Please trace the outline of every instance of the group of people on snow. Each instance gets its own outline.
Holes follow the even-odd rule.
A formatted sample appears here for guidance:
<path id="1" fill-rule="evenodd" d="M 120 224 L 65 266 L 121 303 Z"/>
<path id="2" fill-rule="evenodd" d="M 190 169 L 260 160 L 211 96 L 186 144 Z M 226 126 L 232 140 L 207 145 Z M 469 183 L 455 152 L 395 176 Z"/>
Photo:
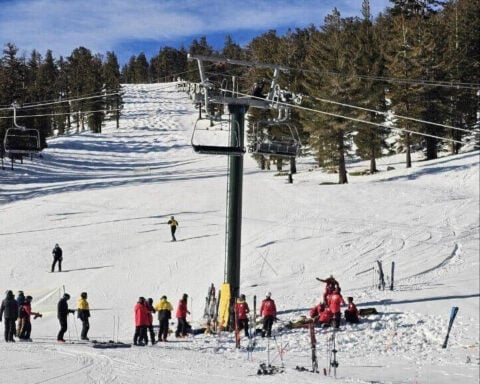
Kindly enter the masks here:
<path id="1" fill-rule="evenodd" d="M 331 275 L 326 279 L 317 278 L 317 280 L 325 283 L 326 284 L 322 302 L 312 308 L 309 314 L 314 323 L 326 326 L 333 324 L 335 328 L 339 328 L 341 317 L 341 306 L 346 304 L 341 294 L 341 289 L 337 280 Z M 353 302 L 353 297 L 348 297 L 348 306 L 344 313 L 346 322 L 353 323 L 359 323 L 359 312 L 356 306 Z"/>
<path id="2" fill-rule="evenodd" d="M 147 301 L 143 296 L 139 298 L 134 308 L 135 326 L 135 331 L 133 339 L 134 345 L 143 346 L 148 344 L 150 336 L 150 343 L 153 345 L 159 342 L 167 342 L 167 338 L 169 333 L 169 321 L 172 317 L 173 307 L 171 303 L 167 300 L 167 296 L 163 295 L 157 303 L 153 306 L 153 299 L 148 297 Z M 189 295 L 185 293 L 179 301 L 176 310 L 177 327 L 175 335 L 178 338 L 186 337 L 191 328 L 186 318 L 189 313 L 187 301 Z M 153 314 L 158 313 L 159 328 L 158 335 L 158 340 L 155 336 L 153 325 Z"/>
<path id="3" fill-rule="evenodd" d="M 4 337 L 6 342 L 15 342 L 14 337 L 22 341 L 32 341 L 31 336 L 32 327 L 31 324 L 31 317 L 35 318 L 42 317 L 41 313 L 32 311 L 32 303 L 33 297 L 29 295 L 25 296 L 23 291 L 19 291 L 16 298 L 11 290 L 8 290 L 0 308 L 0 322 L 4 319 L 5 326 Z M 68 308 L 68 302 L 70 295 L 65 292 L 57 304 L 57 318 L 60 325 L 60 329 L 57 335 L 57 342 L 65 342 L 64 335 L 68 328 L 68 314 L 75 314 L 75 310 Z M 86 292 L 82 292 L 77 303 L 77 316 L 82 323 L 81 340 L 88 340 L 88 336 L 90 311 Z"/>
<path id="4" fill-rule="evenodd" d="M 0 323 L 4 318 L 4 337 L 6 342 L 15 342 L 14 337 L 15 336 L 22 340 L 30 340 L 31 330 L 31 315 L 35 319 L 42 316 L 42 314 L 32 311 L 31 307 L 32 295 L 25 296 L 23 291 L 19 291 L 16 299 L 11 290 L 7 290 L 5 299 L 2 302 L 0 309 Z"/>

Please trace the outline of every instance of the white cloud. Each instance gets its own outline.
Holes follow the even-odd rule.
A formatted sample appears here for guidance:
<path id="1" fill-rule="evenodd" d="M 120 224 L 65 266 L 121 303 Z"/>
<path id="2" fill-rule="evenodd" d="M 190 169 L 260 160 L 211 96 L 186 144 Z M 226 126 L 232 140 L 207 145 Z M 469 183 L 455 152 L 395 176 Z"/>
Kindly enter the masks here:
<path id="1" fill-rule="evenodd" d="M 7 1 L 2 3 L 2 11 L 0 15 L 0 43 L 12 42 L 23 50 L 30 51 L 35 48 L 42 53 L 51 48 L 55 55 L 68 55 L 75 47 L 84 46 L 95 52 L 103 52 L 110 50 L 126 41 L 152 41 L 173 40 L 188 36 L 201 36 L 213 33 L 224 33 L 234 36 L 236 32 L 250 30 L 265 30 L 286 27 L 296 28 L 321 23 L 326 13 L 333 9 L 334 3 L 344 15 L 359 13 L 359 1 L 291 0 L 270 1 L 266 0 L 221 1 L 193 0 L 139 0 L 135 1 L 117 0 L 23 0 Z M 383 4 L 388 0 L 381 0 Z"/>

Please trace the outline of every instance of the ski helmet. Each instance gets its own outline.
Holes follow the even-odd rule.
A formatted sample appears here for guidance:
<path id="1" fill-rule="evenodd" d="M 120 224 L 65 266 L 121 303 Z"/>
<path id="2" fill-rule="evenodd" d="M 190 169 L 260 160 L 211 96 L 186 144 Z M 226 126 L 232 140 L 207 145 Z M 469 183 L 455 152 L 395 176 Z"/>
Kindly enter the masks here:
<path id="1" fill-rule="evenodd" d="M 143 297 L 139 297 L 138 302 L 143 303 L 145 302 L 145 298 Z"/>
<path id="2" fill-rule="evenodd" d="M 161 298 L 161 300 L 167 300 L 167 296 L 163 295 Z"/>
<path id="3" fill-rule="evenodd" d="M 70 299 L 70 295 L 68 293 L 64 293 L 63 297 L 65 300 L 69 300 Z"/>
<path id="4" fill-rule="evenodd" d="M 246 298 L 247 297 L 243 294 L 241 294 L 240 297 L 241 300 L 245 300 Z"/>
<path id="5" fill-rule="evenodd" d="M 27 295 L 25 299 L 28 303 L 29 302 L 33 299 L 32 296 L 28 295 L 28 297 Z"/>
<path id="6" fill-rule="evenodd" d="M 82 292 L 80 296 L 82 297 L 80 298 L 86 299 L 87 297 L 87 292 Z"/>
<path id="7" fill-rule="evenodd" d="M 266 295 L 267 298 L 270 298 L 271 296 L 271 292 L 267 292 Z"/>

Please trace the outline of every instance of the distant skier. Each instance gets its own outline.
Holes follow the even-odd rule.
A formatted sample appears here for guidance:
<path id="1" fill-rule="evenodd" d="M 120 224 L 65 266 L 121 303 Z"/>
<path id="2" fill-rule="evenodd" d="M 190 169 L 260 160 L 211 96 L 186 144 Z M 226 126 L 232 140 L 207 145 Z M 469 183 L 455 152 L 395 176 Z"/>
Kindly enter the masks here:
<path id="1" fill-rule="evenodd" d="M 148 340 L 147 337 L 148 313 L 149 315 L 148 309 L 145 304 L 145 297 L 139 297 L 138 301 L 134 308 L 135 322 L 134 345 L 141 346 L 146 345 Z"/>
<path id="2" fill-rule="evenodd" d="M 176 229 L 179 224 L 178 223 L 175 219 L 174 216 L 171 216 L 169 222 L 168 220 L 167 224 L 170 225 L 171 231 L 172 241 L 176 241 L 176 239 L 175 235 Z"/>
<path id="3" fill-rule="evenodd" d="M 190 327 L 186 319 L 187 314 L 191 314 L 190 313 L 187 306 L 188 294 L 183 294 L 182 299 L 179 301 L 176 312 L 177 324 L 177 329 L 175 333 L 175 337 L 186 337 L 188 331 Z"/>
<path id="4" fill-rule="evenodd" d="M 155 335 L 153 327 L 153 315 L 155 312 L 155 310 L 153 306 L 153 300 L 152 298 L 148 298 L 146 302 L 146 306 L 148 310 L 148 318 L 147 329 L 149 333 L 150 339 L 152 345 L 156 344 Z M 148 343 L 148 338 L 147 340 L 147 345 Z"/>
<path id="5" fill-rule="evenodd" d="M 244 294 L 241 294 L 237 301 L 235 305 L 235 311 L 237 315 L 237 321 L 238 329 L 239 331 L 243 329 L 245 333 L 245 336 L 248 337 L 248 327 L 249 329 L 248 320 L 248 314 L 250 311 L 248 304 L 246 301 L 246 298 Z"/>
<path id="6" fill-rule="evenodd" d="M 333 290 L 333 294 L 329 296 L 329 299 L 328 304 L 333 314 L 334 320 L 333 318 L 335 328 L 339 328 L 341 316 L 341 304 L 345 305 L 345 302 L 338 289 Z"/>
<path id="7" fill-rule="evenodd" d="M 263 329 L 262 336 L 271 337 L 273 323 L 276 319 L 276 306 L 275 302 L 271 297 L 271 292 L 268 292 L 265 299 L 262 301 L 260 309 L 260 316 L 263 317 Z"/>
<path id="8" fill-rule="evenodd" d="M 63 297 L 60 300 L 57 305 L 57 317 L 59 321 L 60 325 L 60 329 L 57 336 L 57 342 L 65 342 L 64 335 L 68 328 L 68 322 L 67 318 L 70 313 L 74 314 L 75 310 L 68 309 L 68 300 L 70 299 L 70 295 L 68 293 L 64 293 Z"/>
<path id="9" fill-rule="evenodd" d="M 348 303 L 348 307 L 345 311 L 344 313 L 346 322 L 351 323 L 358 323 L 359 321 L 359 312 L 356 306 L 353 302 L 353 297 L 348 297 L 347 299 Z"/>
<path id="10" fill-rule="evenodd" d="M 81 339 L 89 341 L 89 339 L 87 335 L 90 327 L 89 322 L 90 312 L 89 308 L 89 304 L 87 300 L 87 292 L 82 292 L 79 299 L 77 301 L 77 317 L 81 320 L 82 324 Z"/>
<path id="11" fill-rule="evenodd" d="M 316 279 L 321 282 L 326 283 L 325 289 L 323 297 L 323 301 L 324 303 L 328 303 L 328 297 L 332 294 L 334 290 L 338 290 L 340 293 L 341 289 L 340 286 L 338 282 L 333 276 L 334 275 L 330 275 L 329 277 L 325 279 L 321 279 L 317 277 Z"/>
<path id="12" fill-rule="evenodd" d="M 20 306 L 19 311 L 19 317 L 24 320 L 22 322 L 22 327 L 18 336 L 20 340 L 28 341 L 32 341 L 31 338 L 31 332 L 32 328 L 31 323 L 31 315 L 33 315 L 35 319 L 43 316 L 40 313 L 32 311 L 31 306 L 32 296 L 26 296 L 24 303 Z"/>
<path id="13" fill-rule="evenodd" d="M 12 291 L 8 290 L 6 294 L 6 298 L 2 302 L 0 309 L 0 323 L 2 320 L 2 316 L 4 319 L 4 327 L 5 325 L 4 337 L 6 342 L 15 342 L 14 338 L 15 332 L 15 323 L 18 317 L 18 304 L 16 300 Z"/>
<path id="14" fill-rule="evenodd" d="M 63 252 L 58 243 L 56 243 L 52 251 L 53 261 L 51 269 L 51 272 L 54 272 L 55 266 L 58 261 L 58 271 L 61 272 L 61 266 L 63 258 Z"/>
<path id="15" fill-rule="evenodd" d="M 252 96 L 260 98 L 265 98 L 265 95 L 263 95 L 263 91 L 265 86 L 265 82 L 264 79 L 261 79 L 261 80 L 255 83 L 254 84 L 252 88 L 252 93 L 251 91 Z"/>
<path id="16" fill-rule="evenodd" d="M 160 300 L 154 307 L 158 313 L 159 327 L 159 333 L 158 337 L 159 341 L 166 342 L 168 334 L 169 326 L 169 321 L 171 318 L 171 313 L 173 310 L 171 303 L 167 300 L 167 296 L 163 295 Z"/>

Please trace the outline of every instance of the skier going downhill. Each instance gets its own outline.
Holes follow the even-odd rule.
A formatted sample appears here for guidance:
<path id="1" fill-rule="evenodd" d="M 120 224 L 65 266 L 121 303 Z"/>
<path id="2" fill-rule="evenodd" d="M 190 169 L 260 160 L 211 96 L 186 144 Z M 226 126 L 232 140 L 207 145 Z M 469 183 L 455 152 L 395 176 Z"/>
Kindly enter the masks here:
<path id="1" fill-rule="evenodd" d="M 171 231 L 172 241 L 176 241 L 176 239 L 175 235 L 176 229 L 179 224 L 178 223 L 175 219 L 174 216 L 171 216 L 169 222 L 168 220 L 167 224 L 170 225 Z"/>
<path id="2" fill-rule="evenodd" d="M 51 268 L 51 272 L 54 272 L 55 266 L 57 263 L 58 261 L 58 271 L 61 272 L 61 266 L 63 258 L 63 252 L 58 243 L 57 243 L 52 251 L 53 261 Z"/>

